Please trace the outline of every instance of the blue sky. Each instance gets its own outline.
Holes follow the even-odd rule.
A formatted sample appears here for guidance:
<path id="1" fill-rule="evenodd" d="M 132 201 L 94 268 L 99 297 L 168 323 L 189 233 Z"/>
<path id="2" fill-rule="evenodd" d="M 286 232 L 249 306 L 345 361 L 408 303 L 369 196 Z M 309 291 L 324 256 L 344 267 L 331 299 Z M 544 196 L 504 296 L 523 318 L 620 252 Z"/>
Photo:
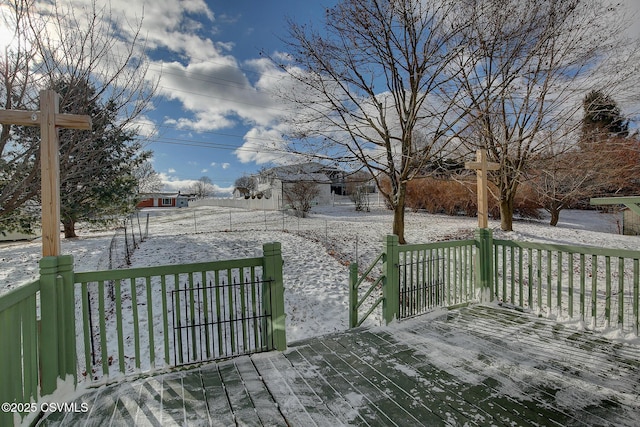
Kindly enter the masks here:
<path id="1" fill-rule="evenodd" d="M 264 150 L 265 145 L 275 146 L 284 145 L 282 136 L 287 126 L 278 118 L 284 107 L 271 92 L 275 84 L 283 75 L 269 59 L 285 52 L 285 44 L 281 39 L 287 36 L 287 17 L 298 23 L 312 22 L 321 26 L 326 8 L 336 4 L 336 0 L 97 0 L 97 6 L 110 5 L 112 17 L 110 23 L 120 29 L 122 39 L 126 41 L 130 36 L 126 29 L 142 20 L 141 32 L 145 40 L 145 54 L 149 61 L 148 78 L 158 82 L 158 91 L 152 107 L 140 120 L 141 131 L 149 137 L 146 148 L 152 151 L 154 168 L 161 176 L 167 191 L 187 191 L 199 177 L 208 176 L 221 193 L 230 189 L 237 178 L 289 159 L 281 152 Z M 80 11 L 93 0 L 58 0 L 58 4 L 68 4 Z M 640 0 L 623 0 L 630 9 L 637 12 L 640 8 Z M 640 20 L 633 31 L 640 35 Z M 45 8 L 49 0 L 36 0 Z M 3 34 L 0 26 L 0 40 Z"/>
<path id="2" fill-rule="evenodd" d="M 326 6 L 336 2 L 332 0 L 309 1 L 289 0 L 237 0 L 231 1 L 193 0 L 189 1 L 165 0 L 145 4 L 143 25 L 147 33 L 147 43 L 153 48 L 147 52 L 152 61 L 151 73 L 162 71 L 158 96 L 151 111 L 146 116 L 155 131 L 147 147 L 153 151 L 153 166 L 160 173 L 167 189 L 186 191 L 192 181 L 206 175 L 221 189 L 230 188 L 238 177 L 255 172 L 260 168 L 281 160 L 281 156 L 268 155 L 255 150 L 245 150 L 247 144 L 259 146 L 266 140 L 279 139 L 277 115 L 278 103 L 269 93 L 269 83 L 279 75 L 261 52 L 274 56 L 285 48 L 281 38 L 286 37 L 286 19 L 290 18 L 298 22 L 321 21 Z M 141 10 L 144 3 L 140 0 L 127 0 L 129 10 Z M 117 2 L 112 2 L 112 7 L 118 7 Z"/>
<path id="3" fill-rule="evenodd" d="M 323 19 L 325 9 L 338 0 L 56 0 L 35 0 L 32 15 L 40 25 L 50 25 L 54 3 L 61 11 L 61 17 L 75 15 L 78 21 L 63 23 L 70 28 L 83 25 L 95 2 L 101 30 L 108 28 L 113 45 L 97 67 L 96 75 L 106 69 L 120 66 L 137 28 L 139 36 L 134 55 L 148 64 L 147 80 L 158 87 L 151 106 L 136 121 L 146 142 L 145 148 L 153 152 L 152 163 L 168 191 L 187 191 L 201 176 L 209 177 L 221 193 L 229 192 L 237 178 L 283 161 L 282 152 L 265 152 L 264 144 L 283 145 L 283 123 L 279 116 L 284 110 L 273 94 L 273 87 L 284 75 L 271 60 L 284 52 L 288 18 L 298 23 L 317 22 Z M 0 48 L 18 48 L 11 19 L 0 19 Z M 13 17 L 7 2 L 0 2 L 1 17 Z M 49 37 L 55 42 L 57 32 L 51 27 Z"/>

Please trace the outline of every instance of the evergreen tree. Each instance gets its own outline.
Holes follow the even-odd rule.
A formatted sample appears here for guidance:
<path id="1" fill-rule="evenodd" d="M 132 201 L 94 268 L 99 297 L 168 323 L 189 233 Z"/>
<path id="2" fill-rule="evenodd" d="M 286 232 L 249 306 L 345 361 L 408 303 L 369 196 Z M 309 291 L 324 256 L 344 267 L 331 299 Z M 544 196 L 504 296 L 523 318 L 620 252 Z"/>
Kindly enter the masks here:
<path id="1" fill-rule="evenodd" d="M 622 115 L 619 107 L 616 102 L 612 98 L 600 91 L 595 90 L 588 93 L 583 100 L 584 116 L 582 123 L 583 142 L 597 142 L 613 136 L 622 137 L 628 136 L 628 122 Z"/>
<path id="2" fill-rule="evenodd" d="M 130 212 L 135 207 L 135 192 L 138 183 L 133 171 L 148 158 L 150 153 L 142 151 L 141 144 L 135 140 L 137 131 L 123 127 L 117 123 L 117 106 L 113 100 L 109 100 L 102 106 L 95 97 L 95 88 L 85 81 L 74 84 L 61 80 L 55 89 L 66 102 L 61 106 L 62 110 L 77 114 L 89 114 L 94 122 L 92 131 L 63 130 L 60 135 L 61 143 L 61 217 L 64 227 L 65 237 L 75 237 L 75 223 L 80 220 L 89 221 L 104 221 Z"/>
<path id="3" fill-rule="evenodd" d="M 92 118 L 92 131 L 66 130 L 59 130 L 60 149 L 61 215 L 65 237 L 76 237 L 75 225 L 78 221 L 105 222 L 126 214 L 134 208 L 138 181 L 135 176 L 135 171 L 149 156 L 149 152 L 142 151 L 141 145 L 136 139 L 136 130 L 125 126 L 118 122 L 116 103 L 109 99 L 103 104 L 97 99 L 95 87 L 87 81 L 71 81 L 66 77 L 53 83 L 51 88 L 61 96 L 60 110 L 72 114 L 86 114 Z M 18 130 L 20 143 L 31 144 L 40 138 L 37 128 L 22 128 Z"/>

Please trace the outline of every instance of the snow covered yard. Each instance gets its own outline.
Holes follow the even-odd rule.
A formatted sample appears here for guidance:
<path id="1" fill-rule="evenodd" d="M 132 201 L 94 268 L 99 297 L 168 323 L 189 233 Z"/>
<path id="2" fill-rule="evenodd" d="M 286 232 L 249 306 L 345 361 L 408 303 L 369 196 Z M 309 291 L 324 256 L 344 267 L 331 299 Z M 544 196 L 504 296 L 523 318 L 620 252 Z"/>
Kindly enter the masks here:
<path id="1" fill-rule="evenodd" d="M 351 203 L 345 203 L 329 207 L 316 207 L 308 218 L 303 219 L 278 212 L 209 207 L 174 209 L 152 209 L 141 213 L 150 215 L 149 236 L 132 255 L 131 267 L 140 267 L 209 261 L 261 256 L 263 243 L 281 241 L 284 263 L 285 302 L 287 317 L 287 340 L 292 341 L 348 329 L 348 263 L 357 261 L 363 269 L 381 252 L 384 238 L 391 231 L 392 213 L 380 206 L 367 213 L 355 212 Z M 545 221 L 515 221 L 514 232 L 505 233 L 499 230 L 499 222 L 490 222 L 495 238 L 570 244 L 591 245 L 611 248 L 640 249 L 640 237 L 615 234 L 619 223 L 618 216 L 590 211 L 563 211 L 559 227 L 549 227 Z M 407 212 L 406 235 L 411 244 L 472 237 L 476 226 L 476 219 Z M 37 277 L 41 243 L 34 241 L 0 245 L 0 293 Z M 62 253 L 73 255 L 75 271 L 106 270 L 106 261 L 113 232 L 81 230 L 79 239 L 62 239 Z"/>

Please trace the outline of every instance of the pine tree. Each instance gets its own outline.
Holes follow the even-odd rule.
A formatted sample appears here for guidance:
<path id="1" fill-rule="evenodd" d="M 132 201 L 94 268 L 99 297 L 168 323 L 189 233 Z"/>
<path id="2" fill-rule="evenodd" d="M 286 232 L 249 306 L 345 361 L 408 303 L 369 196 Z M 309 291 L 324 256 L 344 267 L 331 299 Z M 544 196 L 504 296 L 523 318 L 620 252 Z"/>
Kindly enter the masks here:
<path id="1" fill-rule="evenodd" d="M 583 142 L 597 142 L 610 137 L 624 137 L 628 136 L 628 131 L 629 123 L 622 115 L 619 107 L 615 101 L 609 96 L 600 91 L 595 90 L 588 93 L 583 100 L 584 117 L 582 123 Z"/>
<path id="2" fill-rule="evenodd" d="M 138 182 L 135 176 L 135 170 L 148 158 L 150 153 L 143 151 L 140 142 L 136 141 L 136 130 L 122 125 L 118 121 L 116 104 L 111 100 L 101 103 L 97 97 L 95 87 L 86 81 L 71 81 L 66 77 L 53 83 L 51 88 L 61 96 L 60 110 L 66 113 L 89 115 L 92 119 L 92 131 L 66 130 L 59 130 L 60 149 L 61 215 L 65 237 L 76 237 L 75 226 L 78 221 L 101 223 L 117 218 L 132 211 L 135 205 L 135 199 Z M 18 131 L 20 144 L 32 144 L 40 138 L 39 133 L 31 128 L 23 128 Z"/>
<path id="3" fill-rule="evenodd" d="M 140 143 L 135 140 L 136 134 L 135 130 L 124 128 L 117 123 L 117 108 L 115 102 L 108 100 L 103 106 L 95 97 L 95 90 L 88 82 L 78 82 L 74 84 L 63 80 L 58 82 L 56 90 L 66 102 L 61 107 L 64 111 L 79 114 L 83 111 L 91 116 L 93 121 L 93 131 L 81 131 L 65 130 L 61 132 L 61 188 L 61 217 L 64 227 L 65 237 L 75 237 L 75 223 L 80 220 L 89 221 L 104 221 L 130 212 L 135 205 L 135 191 L 138 184 L 134 174 L 135 169 L 149 157 L 149 152 L 143 152 Z"/>

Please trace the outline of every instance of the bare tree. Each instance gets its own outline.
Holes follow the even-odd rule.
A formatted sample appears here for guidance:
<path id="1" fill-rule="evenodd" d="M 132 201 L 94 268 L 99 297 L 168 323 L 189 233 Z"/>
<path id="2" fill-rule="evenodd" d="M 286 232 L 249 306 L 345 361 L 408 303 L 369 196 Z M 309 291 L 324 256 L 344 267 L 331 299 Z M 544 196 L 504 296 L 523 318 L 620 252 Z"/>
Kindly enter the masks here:
<path id="1" fill-rule="evenodd" d="M 243 176 L 235 180 L 234 185 L 235 189 L 242 193 L 244 197 L 249 197 L 254 194 L 256 187 L 256 182 L 254 178 L 250 176 Z"/>
<path id="2" fill-rule="evenodd" d="M 465 42 L 459 37 L 461 28 L 451 25 L 450 15 L 458 5 L 455 0 L 345 0 L 327 10 L 324 31 L 320 33 L 301 25 L 290 23 L 290 62 L 281 65 L 298 84 L 294 90 L 288 89 L 282 95 L 296 107 L 291 119 L 293 141 L 304 141 L 299 144 L 292 142 L 292 150 L 339 162 L 350 163 L 356 170 L 364 166 L 375 181 L 386 202 L 394 210 L 393 231 L 404 244 L 404 220 L 406 184 L 421 173 L 429 160 L 446 150 L 460 129 L 465 112 L 450 108 L 462 103 L 452 79 L 456 71 L 450 66 Z"/>
<path id="3" fill-rule="evenodd" d="M 563 140 L 554 140 L 554 134 L 550 132 L 546 150 L 531 159 L 531 171 L 534 183 L 533 187 L 538 195 L 542 206 L 550 215 L 550 225 L 556 226 L 559 220 L 560 212 L 565 209 L 573 207 L 581 199 L 593 194 L 594 185 L 597 173 L 592 164 L 576 146 L 575 141 L 571 141 L 567 138 Z"/>
<path id="4" fill-rule="evenodd" d="M 29 10 L 32 6 L 34 0 L 18 0 L 0 5 L 0 23 L 5 29 L 13 31 L 10 37 L 4 40 L 4 47 L 0 55 L 0 109 L 23 109 L 33 105 L 33 96 L 37 83 L 38 67 L 35 61 L 37 50 L 29 41 L 27 36 L 31 27 L 29 20 Z M 20 226 L 31 224 L 38 210 L 20 209 L 39 192 L 39 168 L 36 167 L 39 162 L 39 147 L 35 145 L 20 145 L 13 142 L 12 127 L 8 125 L 1 125 L 0 138 L 0 229 L 29 228 Z"/>
<path id="5" fill-rule="evenodd" d="M 352 202 L 354 202 L 356 211 L 363 211 L 368 212 L 370 209 L 369 195 L 371 192 L 371 185 L 372 179 L 367 172 L 358 171 L 348 175 L 346 178 L 346 192 Z"/>
<path id="6" fill-rule="evenodd" d="M 145 193 L 152 193 L 161 191 L 163 185 L 159 174 L 155 171 L 151 162 L 145 160 L 139 167 L 134 170 L 134 176 L 138 183 L 138 195 Z"/>
<path id="7" fill-rule="evenodd" d="M 637 139 L 628 135 L 628 120 L 622 115 L 616 101 L 599 91 L 592 91 L 585 96 L 582 103 L 584 115 L 580 129 L 573 132 L 545 132 L 545 150 L 533 159 L 531 173 L 534 177 L 535 188 L 539 196 L 542 207 L 551 214 L 550 225 L 554 226 L 558 223 L 560 212 L 565 209 L 588 203 L 588 199 L 592 197 L 611 195 L 635 195 L 640 188 L 640 145 Z M 559 139 L 558 134 L 567 134 Z"/>
<path id="8" fill-rule="evenodd" d="M 204 198 L 210 196 L 212 196 L 214 192 L 214 188 L 212 180 L 208 176 L 204 176 L 197 181 L 193 184 L 190 190 L 198 198 Z"/>
<path id="9" fill-rule="evenodd" d="M 307 213 L 311 210 L 313 201 L 320 193 L 320 190 L 317 183 L 313 181 L 306 181 L 302 180 L 291 183 L 286 183 L 284 186 L 283 193 L 284 201 L 295 211 L 297 215 L 303 218 L 307 216 Z"/>
<path id="10" fill-rule="evenodd" d="M 533 158 L 544 151 L 549 140 L 542 132 L 561 132 L 567 129 L 575 129 L 579 124 L 579 98 L 585 94 L 591 85 L 602 85 L 605 77 L 611 87 L 628 79 L 632 74 L 628 68 L 620 63 L 634 55 L 623 55 L 622 48 L 628 44 L 621 43 L 622 26 L 627 23 L 620 10 L 603 0 L 461 0 L 457 9 L 459 20 L 467 24 L 464 30 L 468 47 L 460 51 L 461 59 L 468 62 L 468 56 L 475 56 L 472 67 L 462 66 L 457 76 L 466 93 L 462 107 L 473 109 L 471 131 L 460 135 L 470 149 L 482 148 L 487 149 L 490 160 L 500 163 L 500 170 L 490 175 L 498 190 L 502 230 L 511 230 L 516 193 Z M 615 60 L 620 68 L 619 73 L 601 72 Z"/>
<path id="11" fill-rule="evenodd" d="M 637 140 L 615 137 L 611 137 L 606 141 L 602 141 L 596 145 L 582 146 L 578 148 L 572 146 L 570 150 L 561 154 L 545 152 L 533 161 L 533 182 L 543 208 L 551 214 L 550 225 L 557 225 L 562 210 L 586 205 L 591 197 L 636 195 L 640 189 L 640 144 Z"/>

